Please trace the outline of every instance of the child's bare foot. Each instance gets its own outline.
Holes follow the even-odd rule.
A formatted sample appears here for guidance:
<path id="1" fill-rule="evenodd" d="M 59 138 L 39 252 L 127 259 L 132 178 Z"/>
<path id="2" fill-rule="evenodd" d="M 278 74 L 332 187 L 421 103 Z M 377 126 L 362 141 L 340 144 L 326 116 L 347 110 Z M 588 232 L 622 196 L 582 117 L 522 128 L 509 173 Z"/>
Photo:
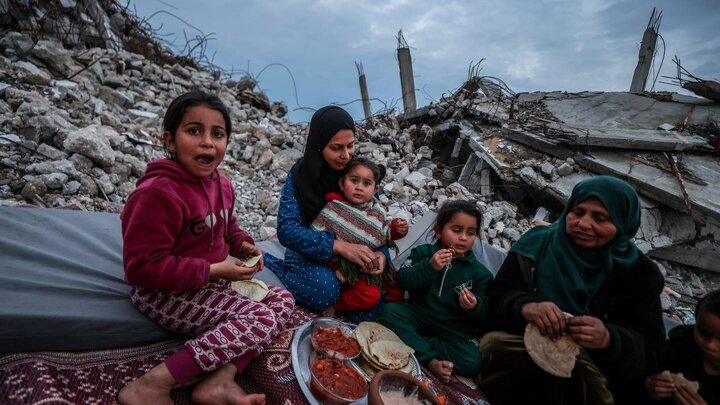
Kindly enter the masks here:
<path id="1" fill-rule="evenodd" d="M 174 405 L 170 396 L 170 392 L 175 384 L 175 380 L 165 364 L 161 363 L 137 379 L 131 382 L 120 390 L 117 399 L 120 405 L 147 404 Z"/>
<path id="2" fill-rule="evenodd" d="M 211 405 L 225 404 L 230 405 L 264 405 L 266 401 L 264 394 L 247 394 L 235 381 L 235 377 L 237 370 L 233 364 L 229 363 L 211 373 L 202 381 L 196 386 L 192 393 L 192 402 L 202 405 L 206 404 Z"/>
<path id="3" fill-rule="evenodd" d="M 335 317 L 336 313 L 337 315 L 337 310 L 333 307 L 335 306 L 329 306 L 321 311 L 322 315 L 326 317 Z"/>
<path id="4" fill-rule="evenodd" d="M 450 381 L 450 378 L 452 374 L 453 367 L 453 363 L 449 361 L 443 360 L 432 359 L 428 364 L 428 368 L 437 378 L 446 383 Z"/>
<path id="5" fill-rule="evenodd" d="M 347 279 L 342 272 L 338 270 L 339 271 L 335 271 L 335 273 L 336 277 L 341 285 L 345 285 L 347 283 Z"/>

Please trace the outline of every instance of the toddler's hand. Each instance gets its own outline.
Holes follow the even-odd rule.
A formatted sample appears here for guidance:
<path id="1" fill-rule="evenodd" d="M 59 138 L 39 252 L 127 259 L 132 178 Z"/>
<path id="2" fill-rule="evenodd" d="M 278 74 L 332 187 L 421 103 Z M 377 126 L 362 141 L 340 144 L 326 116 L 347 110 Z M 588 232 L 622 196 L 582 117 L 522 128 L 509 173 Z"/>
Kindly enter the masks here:
<path id="1" fill-rule="evenodd" d="M 464 288 L 460 291 L 459 298 L 460 307 L 466 310 L 470 310 L 476 307 L 477 303 L 477 299 L 473 293 L 467 288 Z"/>
<path id="2" fill-rule="evenodd" d="M 393 222 L 395 223 L 395 227 L 398 233 L 404 236 L 407 235 L 408 229 L 408 223 L 403 219 L 395 219 Z"/>
<path id="3" fill-rule="evenodd" d="M 439 271 L 446 267 L 453 259 L 453 254 L 452 250 L 448 249 L 439 249 L 431 258 L 431 264 L 433 268 L 437 271 Z"/>

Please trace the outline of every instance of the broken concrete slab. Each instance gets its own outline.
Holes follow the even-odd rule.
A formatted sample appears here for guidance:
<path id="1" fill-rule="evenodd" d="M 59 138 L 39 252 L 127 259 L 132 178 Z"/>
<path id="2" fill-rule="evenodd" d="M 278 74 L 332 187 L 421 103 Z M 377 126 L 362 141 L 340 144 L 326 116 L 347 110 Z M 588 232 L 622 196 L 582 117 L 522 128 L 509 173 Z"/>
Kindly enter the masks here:
<path id="1" fill-rule="evenodd" d="M 552 122 L 545 125 L 545 135 L 550 138 L 557 139 L 566 144 L 582 146 L 596 146 L 612 148 L 640 150 L 671 151 L 699 150 L 714 151 L 704 138 L 694 135 L 683 135 L 678 132 L 652 129 L 636 129 L 593 127 L 563 124 Z"/>
<path id="2" fill-rule="evenodd" d="M 494 136 L 482 138 L 479 133 L 474 132 L 468 135 L 468 146 L 474 151 L 474 155 L 481 159 L 504 181 L 510 180 L 512 175 L 512 167 L 502 161 L 502 154 L 499 150 L 500 144 L 506 141 L 499 136 Z M 477 164 L 473 164 L 473 170 L 466 174 L 468 177 L 473 175 L 477 169 L 482 169 L 484 166 L 477 167 Z"/>
<path id="3" fill-rule="evenodd" d="M 596 173 L 613 175 L 623 179 L 634 185 L 640 193 L 664 203 L 678 211 L 685 212 L 685 200 L 677 179 L 670 169 L 666 170 L 643 163 L 642 157 L 635 153 L 627 154 L 591 147 L 584 152 L 572 150 L 559 144 L 557 140 L 551 140 L 539 135 L 507 129 L 503 129 L 502 135 L 546 153 L 563 159 L 571 157 L 580 165 Z M 720 184 L 720 163 L 716 157 L 696 155 L 682 155 L 682 163 L 685 168 L 706 185 L 691 181 L 685 181 L 694 217 L 700 223 L 708 222 L 720 225 L 720 188 L 707 185 Z"/>
<path id="4" fill-rule="evenodd" d="M 570 125 L 582 125 L 594 127 L 605 127 L 631 129 L 655 129 L 662 123 L 678 123 L 683 121 L 692 107 L 693 111 L 686 125 L 704 125 L 709 118 L 720 116 L 720 104 L 703 99 L 688 97 L 683 98 L 673 96 L 673 101 L 659 101 L 655 99 L 637 94 L 614 92 L 604 93 L 550 93 L 541 101 L 545 106 L 558 120 Z"/>
<path id="5" fill-rule="evenodd" d="M 641 227 L 636 236 L 635 241 L 640 251 L 647 252 L 679 242 L 692 240 L 696 235 L 694 220 L 684 213 L 675 210 L 650 198 L 644 197 L 641 193 L 640 197 L 641 207 Z M 562 203 L 565 204 L 571 195 L 573 187 L 581 181 L 593 176 L 595 174 L 584 171 L 575 171 L 565 176 L 561 176 L 549 181 L 529 166 L 518 165 L 514 170 L 518 177 L 531 186 Z M 509 157 L 502 155 L 496 155 L 492 157 L 508 168 L 512 162 L 503 161 Z M 562 146 L 555 149 L 561 154 L 566 152 Z M 508 158 L 517 160 L 523 156 L 516 155 Z M 504 142 L 514 142 L 509 139 Z"/>
<path id="6" fill-rule="evenodd" d="M 720 263 L 720 247 L 711 243 L 706 243 L 701 246 L 675 245 L 669 246 L 651 251 L 649 255 L 655 258 L 671 261 L 693 267 L 703 270 L 716 272 L 720 272 L 720 266 L 717 265 Z"/>
<path id="7" fill-rule="evenodd" d="M 481 182 L 479 174 L 483 169 L 485 163 L 478 152 L 474 152 L 469 155 L 458 179 L 458 182 L 472 192 L 478 192 L 481 187 Z"/>

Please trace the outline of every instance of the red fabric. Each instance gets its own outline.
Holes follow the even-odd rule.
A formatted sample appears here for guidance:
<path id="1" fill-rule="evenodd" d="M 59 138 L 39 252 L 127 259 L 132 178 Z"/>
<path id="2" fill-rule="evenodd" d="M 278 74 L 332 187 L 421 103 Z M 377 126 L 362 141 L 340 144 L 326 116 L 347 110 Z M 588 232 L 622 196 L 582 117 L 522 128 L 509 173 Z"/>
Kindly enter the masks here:
<path id="1" fill-rule="evenodd" d="M 281 287 L 271 285 L 267 296 L 260 302 L 253 301 L 235 292 L 226 281 L 209 283 L 208 287 L 198 291 L 165 293 L 158 290 L 134 288 L 131 294 L 132 303 L 150 319 L 167 329 L 194 337 L 187 342 L 184 349 L 169 358 L 166 363 L 171 373 L 180 384 L 188 383 L 199 371 L 211 371 L 231 361 L 238 360 L 235 364 L 239 371 L 268 346 L 289 319 L 294 306 L 293 294 Z M 197 366 L 192 368 L 189 362 L 194 362 Z"/>
<path id="2" fill-rule="evenodd" d="M 234 193 L 230 181 L 217 172 L 207 179 L 202 179 L 192 176 L 177 163 L 167 158 L 149 164 L 145 175 L 138 180 L 137 187 L 131 194 L 121 216 L 123 239 L 123 257 L 125 269 L 125 280 L 133 286 L 158 289 L 168 291 L 184 291 L 200 289 L 209 282 L 209 264 L 224 261 L 229 253 L 237 255 L 244 241 L 254 244 L 254 240 L 238 227 L 234 213 Z"/>
<path id="3" fill-rule="evenodd" d="M 359 277 L 355 285 L 351 286 L 345 286 L 340 293 L 340 297 L 334 306 L 336 310 L 343 312 L 346 311 L 352 311 L 369 310 L 376 306 L 380 301 L 381 296 L 379 288 L 366 282 L 362 277 Z"/>
<path id="4" fill-rule="evenodd" d="M 335 201 L 335 200 L 340 201 L 345 201 L 344 197 L 341 193 L 337 192 L 330 192 L 326 193 L 325 198 L 326 202 Z"/>
<path id="5" fill-rule="evenodd" d="M 405 290 L 399 287 L 398 283 L 392 284 L 383 279 L 383 288 L 385 292 L 385 296 L 384 297 L 386 302 L 402 302 L 404 299 Z"/>
<path id="6" fill-rule="evenodd" d="M 398 218 L 391 221 L 390 225 L 391 239 L 395 241 L 401 239 L 407 235 L 408 230 L 406 228 L 406 230 L 402 232 L 397 229 L 398 223 L 403 220 Z"/>

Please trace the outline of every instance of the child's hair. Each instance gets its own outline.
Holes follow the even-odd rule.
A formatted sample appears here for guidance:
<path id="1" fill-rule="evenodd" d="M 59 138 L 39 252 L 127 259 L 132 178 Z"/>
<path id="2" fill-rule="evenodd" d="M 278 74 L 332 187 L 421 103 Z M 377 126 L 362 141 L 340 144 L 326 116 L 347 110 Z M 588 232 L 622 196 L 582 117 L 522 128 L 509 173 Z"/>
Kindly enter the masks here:
<path id="1" fill-rule="evenodd" d="M 225 122 L 225 130 L 227 135 L 228 142 L 232 131 L 230 115 L 226 107 L 217 95 L 203 91 L 199 89 L 195 89 L 181 95 L 176 98 L 172 101 L 165 114 L 163 121 L 163 131 L 167 131 L 174 136 L 176 131 L 180 124 L 184 115 L 189 108 L 197 106 L 205 106 L 221 113 Z"/>
<path id="2" fill-rule="evenodd" d="M 696 305 L 695 314 L 696 321 L 701 311 L 706 311 L 720 318 L 720 289 L 709 292 L 699 300 Z"/>
<path id="3" fill-rule="evenodd" d="M 477 224 L 477 234 L 480 234 L 480 226 L 482 222 L 482 215 L 480 211 L 473 202 L 462 200 L 451 200 L 444 203 L 438 212 L 436 217 L 435 224 L 436 229 L 442 229 L 453 217 L 456 213 L 464 213 L 473 217 L 476 218 Z"/>
<path id="4" fill-rule="evenodd" d="M 375 181 L 375 185 L 378 186 L 385 176 L 386 172 L 385 166 L 378 164 L 373 162 L 368 159 L 361 157 L 355 157 L 348 162 L 343 171 L 341 177 L 345 177 L 354 167 L 360 166 L 368 168 L 373 174 Z"/>

